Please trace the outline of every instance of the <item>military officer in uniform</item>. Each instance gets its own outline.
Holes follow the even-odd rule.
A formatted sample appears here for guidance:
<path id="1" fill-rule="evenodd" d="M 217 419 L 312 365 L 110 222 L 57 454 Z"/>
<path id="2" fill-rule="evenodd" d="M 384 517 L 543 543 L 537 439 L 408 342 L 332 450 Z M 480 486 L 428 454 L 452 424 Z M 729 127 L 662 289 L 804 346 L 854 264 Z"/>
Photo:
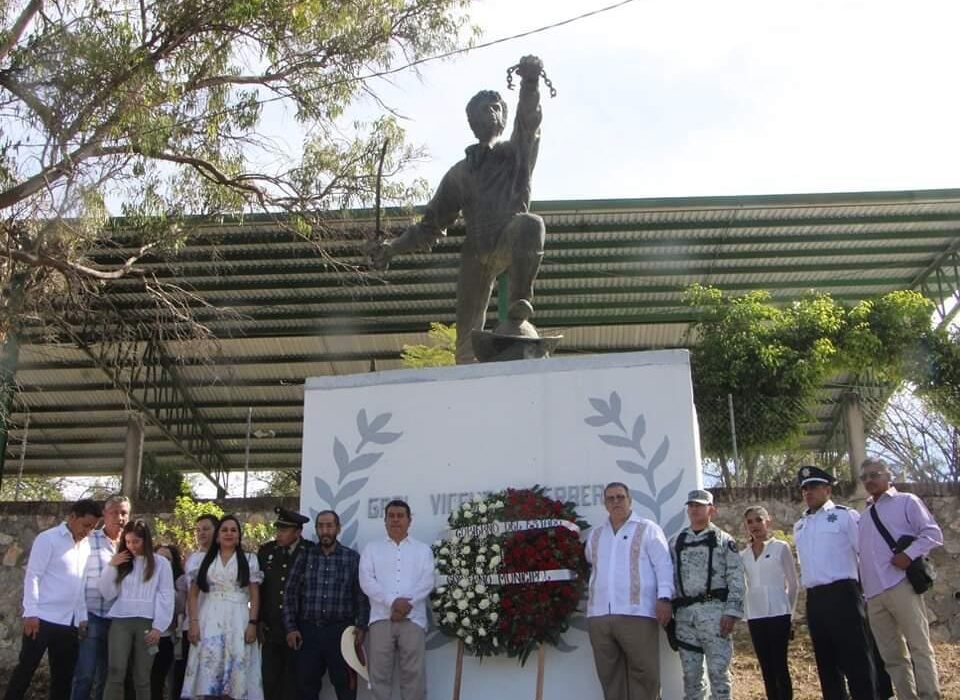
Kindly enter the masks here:
<path id="1" fill-rule="evenodd" d="M 807 508 L 794 526 L 794 538 L 800 564 L 801 582 L 806 589 L 806 608 L 809 630 L 813 645 L 823 700 L 873 700 L 878 697 L 872 647 L 865 616 L 865 606 L 858 579 L 858 512 L 832 502 L 832 486 L 836 480 L 827 472 L 814 466 L 804 466 L 799 470 L 798 481 Z M 850 697 L 844 687 L 844 676 L 849 687 Z"/>
<path id="2" fill-rule="evenodd" d="M 674 564 L 675 580 L 673 604 L 676 623 L 676 638 L 681 659 L 685 700 L 703 700 L 705 693 L 703 664 L 705 656 L 712 700 L 728 700 L 732 699 L 729 668 L 733 652 L 732 631 L 737 620 L 742 617 L 745 585 L 742 563 L 736 543 L 732 536 L 712 524 L 711 520 L 716 511 L 711 492 L 704 490 L 695 490 L 688 493 L 687 510 L 690 525 L 673 538 L 670 548 Z"/>
<path id="3" fill-rule="evenodd" d="M 295 562 L 312 543 L 301 538 L 303 525 L 310 521 L 307 517 L 281 507 L 276 507 L 277 519 L 274 523 L 276 530 L 275 539 L 262 545 L 258 552 L 259 565 L 264 574 L 264 580 L 260 588 L 261 609 L 262 675 L 264 694 L 266 698 L 281 700 L 296 700 L 298 695 L 296 662 L 297 652 L 288 646 L 283 618 L 285 589 L 287 580 Z"/>

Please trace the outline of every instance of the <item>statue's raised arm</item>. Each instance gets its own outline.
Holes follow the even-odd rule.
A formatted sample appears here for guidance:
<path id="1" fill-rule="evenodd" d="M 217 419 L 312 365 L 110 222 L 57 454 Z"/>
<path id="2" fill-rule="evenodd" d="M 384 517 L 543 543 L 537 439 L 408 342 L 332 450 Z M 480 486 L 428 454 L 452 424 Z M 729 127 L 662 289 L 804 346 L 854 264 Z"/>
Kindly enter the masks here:
<path id="1" fill-rule="evenodd" d="M 510 141 L 500 141 L 508 118 L 508 106 L 499 93 L 488 90 L 477 93 L 467 104 L 467 118 L 477 142 L 466 149 L 465 157 L 447 172 L 425 210 L 423 218 L 394 240 L 381 242 L 371 255 L 371 267 L 384 270 L 395 255 L 415 250 L 429 250 L 454 222 L 462 215 L 466 226 L 457 291 L 457 363 L 467 363 L 475 360 L 471 337 L 473 331 L 482 331 L 494 283 L 499 274 L 507 271 L 509 276 L 508 320 L 495 333 L 506 336 L 539 337 L 528 319 L 532 316 L 533 285 L 543 254 L 545 231 L 542 219 L 528 212 L 531 193 L 531 177 L 538 155 L 542 114 L 540 104 L 539 81 L 544 69 L 540 58 L 525 55 L 508 73 L 516 72 L 521 78 L 519 101 Z"/>

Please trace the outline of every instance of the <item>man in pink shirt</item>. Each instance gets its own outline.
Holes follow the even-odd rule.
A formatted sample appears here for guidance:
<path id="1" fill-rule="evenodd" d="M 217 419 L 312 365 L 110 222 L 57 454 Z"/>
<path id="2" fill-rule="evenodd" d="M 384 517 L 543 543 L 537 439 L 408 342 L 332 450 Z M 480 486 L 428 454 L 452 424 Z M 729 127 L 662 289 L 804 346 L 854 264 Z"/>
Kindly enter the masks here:
<path id="1" fill-rule="evenodd" d="M 941 698 L 936 662 L 930 640 L 927 612 L 922 595 L 916 593 L 907 579 L 905 571 L 914 559 L 927 555 L 934 548 L 943 544 L 942 531 L 920 498 L 912 494 L 900 492 L 890 484 L 891 475 L 885 461 L 867 458 L 862 464 L 860 478 L 870 496 L 867 502 L 867 510 L 859 521 L 860 578 L 867 603 L 869 622 L 887 671 L 891 677 L 898 700 L 931 700 Z M 895 554 L 875 524 L 872 508 L 895 542 L 906 535 L 914 538 L 912 544 Z"/>

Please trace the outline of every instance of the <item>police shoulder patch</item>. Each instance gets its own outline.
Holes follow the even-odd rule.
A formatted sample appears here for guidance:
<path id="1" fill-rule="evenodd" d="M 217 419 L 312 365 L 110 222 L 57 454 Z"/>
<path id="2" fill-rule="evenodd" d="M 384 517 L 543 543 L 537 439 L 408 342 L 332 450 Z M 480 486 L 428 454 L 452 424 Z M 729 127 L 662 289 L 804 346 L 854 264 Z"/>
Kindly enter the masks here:
<path id="1" fill-rule="evenodd" d="M 729 539 L 727 543 L 727 547 L 730 551 L 734 553 L 738 553 L 737 545 L 735 541 L 733 539 Z"/>

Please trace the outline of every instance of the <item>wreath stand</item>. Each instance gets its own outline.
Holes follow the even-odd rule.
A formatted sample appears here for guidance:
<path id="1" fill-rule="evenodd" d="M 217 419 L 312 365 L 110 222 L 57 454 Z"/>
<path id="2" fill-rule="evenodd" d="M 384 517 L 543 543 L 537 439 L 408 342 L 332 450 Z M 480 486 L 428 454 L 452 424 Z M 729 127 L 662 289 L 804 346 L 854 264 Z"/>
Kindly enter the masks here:
<path id="1" fill-rule="evenodd" d="M 464 646 L 463 640 L 457 639 L 457 651 L 456 658 L 452 700 L 460 700 L 463 670 Z M 538 648 L 537 674 L 536 685 L 535 700 L 543 700 L 543 695 L 545 675 L 545 654 L 546 650 L 545 646 L 541 644 Z"/>

